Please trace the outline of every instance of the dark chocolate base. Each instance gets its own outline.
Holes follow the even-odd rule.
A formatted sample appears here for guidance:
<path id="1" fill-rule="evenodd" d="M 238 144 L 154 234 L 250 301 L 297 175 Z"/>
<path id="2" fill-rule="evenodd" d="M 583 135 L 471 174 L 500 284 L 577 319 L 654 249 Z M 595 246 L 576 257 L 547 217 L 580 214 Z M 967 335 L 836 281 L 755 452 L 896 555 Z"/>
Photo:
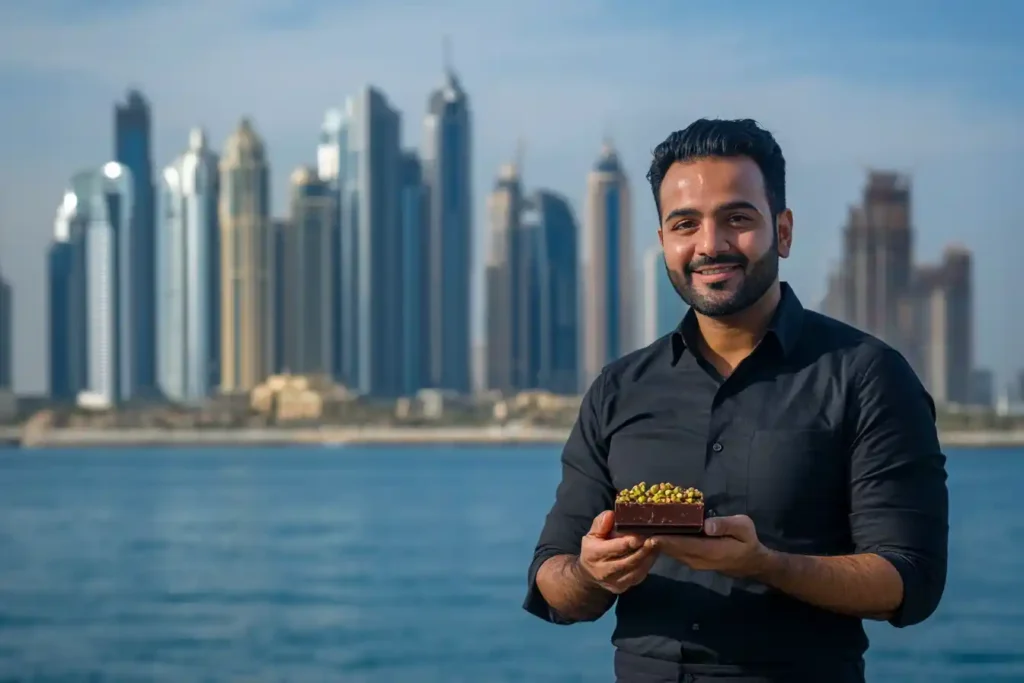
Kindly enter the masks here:
<path id="1" fill-rule="evenodd" d="M 616 533 L 633 534 L 644 536 L 667 535 L 703 535 L 703 526 L 675 526 L 661 525 L 657 526 L 631 525 L 624 525 L 616 524 L 615 529 Z"/>
<path id="2" fill-rule="evenodd" d="M 615 516 L 615 528 L 618 532 L 648 535 L 670 534 L 681 535 L 702 534 L 705 509 L 703 503 L 628 503 L 626 504 L 616 504 L 614 512 Z"/>

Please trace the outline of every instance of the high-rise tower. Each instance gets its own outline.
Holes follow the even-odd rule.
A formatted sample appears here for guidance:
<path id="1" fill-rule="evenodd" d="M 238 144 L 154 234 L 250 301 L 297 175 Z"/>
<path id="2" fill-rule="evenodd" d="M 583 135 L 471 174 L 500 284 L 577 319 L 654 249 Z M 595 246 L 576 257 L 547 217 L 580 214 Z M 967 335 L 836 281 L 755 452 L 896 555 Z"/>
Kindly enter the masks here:
<path id="1" fill-rule="evenodd" d="M 342 284 L 344 277 L 342 273 L 343 262 L 341 232 L 343 207 L 341 194 L 344 172 L 343 162 L 348 161 L 348 135 L 347 118 L 341 109 L 334 108 L 327 110 L 322 126 L 317 151 L 317 176 L 327 186 L 334 201 L 335 214 L 331 230 L 330 243 L 332 279 L 330 297 L 332 303 L 331 320 L 331 365 L 335 379 L 348 383 L 344 370 L 346 363 L 343 348 L 343 307 Z"/>
<path id="2" fill-rule="evenodd" d="M 525 240 L 529 251 L 521 257 L 531 262 L 531 267 L 523 270 L 534 275 L 528 302 L 532 311 L 529 318 L 535 349 L 530 355 L 535 365 L 530 374 L 537 388 L 568 395 L 577 393 L 579 385 L 579 342 L 580 324 L 579 301 L 579 226 L 567 198 L 549 190 L 537 190 L 530 195 L 522 221 L 524 229 L 532 235 Z"/>
<path id="3" fill-rule="evenodd" d="M 132 246 L 133 186 L 130 169 L 116 162 L 111 162 L 98 169 L 81 172 L 74 176 L 59 208 L 55 228 L 55 241 L 50 253 L 50 380 L 53 399 L 70 401 L 75 400 L 84 405 L 107 408 L 132 399 L 137 392 L 136 364 L 132 346 L 138 339 L 132 316 Z"/>
<path id="4" fill-rule="evenodd" d="M 841 313 L 845 321 L 884 340 L 900 349 L 906 349 L 908 343 L 906 328 L 899 318 L 900 305 L 909 292 L 913 264 L 911 212 L 911 191 L 909 178 L 896 173 L 875 171 L 869 174 L 860 205 L 850 208 L 848 222 L 844 230 L 844 259 L 840 276 L 834 282 L 845 290 L 842 297 L 827 297 L 834 310 L 828 312 L 834 315 Z"/>
<path id="5" fill-rule="evenodd" d="M 429 386 L 466 393 L 471 390 L 471 284 L 473 237 L 471 113 L 468 98 L 446 57 L 443 84 L 430 94 L 424 125 L 423 170 L 429 196 L 429 216 L 426 247 L 427 259 L 427 304 L 426 321 L 428 333 L 425 342 L 427 357 L 427 382 Z"/>
<path id="6" fill-rule="evenodd" d="M 221 311 L 221 387 L 224 392 L 242 392 L 251 390 L 274 371 L 274 348 L 274 239 L 270 216 L 269 170 L 263 143 L 248 119 L 242 119 L 237 130 L 227 139 L 220 162 L 220 180 L 219 217 L 221 261 L 220 275 Z"/>
<path id="7" fill-rule="evenodd" d="M 517 370 L 522 360 L 518 342 L 520 332 L 517 287 L 519 265 L 517 255 L 523 207 L 523 195 L 517 164 L 507 164 L 501 168 L 495 187 L 488 199 L 490 246 L 485 270 L 486 312 L 486 388 L 509 393 L 522 389 L 520 374 Z"/>
<path id="8" fill-rule="evenodd" d="M 131 372 L 138 390 L 143 396 L 156 393 L 156 357 L 158 341 L 156 337 L 156 249 L 153 169 L 151 145 L 151 109 L 144 96 L 136 90 L 130 90 L 124 103 L 116 104 L 114 133 L 115 153 L 114 160 L 125 167 L 131 180 L 130 192 L 133 198 L 133 207 L 129 222 L 132 234 L 128 240 L 131 246 L 130 253 L 120 255 L 125 264 L 118 277 L 128 277 L 130 283 L 126 285 L 129 299 L 123 304 L 130 309 L 128 314 L 132 321 Z"/>
<path id="9" fill-rule="evenodd" d="M 387 397 L 401 395 L 403 389 L 402 368 L 396 360 L 401 354 L 403 280 L 399 263 L 401 251 L 401 116 L 379 89 L 369 86 L 347 101 L 343 113 L 345 158 L 341 186 L 342 215 L 340 228 L 341 280 L 340 291 L 342 374 L 348 384 L 363 394 Z"/>
<path id="10" fill-rule="evenodd" d="M 13 382 L 12 374 L 13 344 L 13 305 L 12 286 L 0 275 L 0 390 L 11 389 Z"/>
<path id="11" fill-rule="evenodd" d="M 219 179 L 218 158 L 208 147 L 205 134 L 201 129 L 193 129 L 190 134 L 188 150 L 163 171 L 157 221 L 158 247 L 157 272 L 158 385 L 164 396 L 176 402 L 193 403 L 208 397 L 219 384 L 220 324 L 220 261 L 218 215 Z"/>
<path id="12" fill-rule="evenodd" d="M 636 303 L 633 287 L 633 264 L 631 202 L 629 185 L 617 153 L 607 142 L 588 177 L 583 236 L 583 289 L 585 293 L 583 317 L 583 389 L 593 381 L 606 364 L 634 349 L 635 325 L 633 313 Z"/>
<path id="13" fill-rule="evenodd" d="M 431 386 L 428 373 L 429 356 L 427 339 L 429 335 L 428 305 L 430 298 L 427 276 L 429 257 L 427 250 L 429 217 L 427 211 L 428 203 L 421 159 L 415 151 L 407 150 L 402 153 L 400 173 L 400 236 L 399 270 L 402 283 L 402 341 L 399 359 L 402 375 L 402 394 L 411 396 L 424 387 Z"/>
<path id="14" fill-rule="evenodd" d="M 318 178 L 312 169 L 300 167 L 291 176 L 291 218 L 283 228 L 281 269 L 278 275 L 282 280 L 282 308 L 280 312 L 283 367 L 292 373 L 329 376 L 333 373 L 334 329 L 332 315 L 335 306 L 332 297 L 334 284 L 333 231 L 337 213 L 335 196 L 329 184 Z"/>

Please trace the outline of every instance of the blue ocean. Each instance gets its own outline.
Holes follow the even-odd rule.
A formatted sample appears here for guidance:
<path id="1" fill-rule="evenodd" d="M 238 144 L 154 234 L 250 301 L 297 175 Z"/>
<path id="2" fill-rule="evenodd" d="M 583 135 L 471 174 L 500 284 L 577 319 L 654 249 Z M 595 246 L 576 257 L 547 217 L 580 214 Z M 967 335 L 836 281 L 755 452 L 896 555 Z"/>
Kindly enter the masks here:
<path id="1" fill-rule="evenodd" d="M 0 451 L 0 683 L 244 682 L 449 683 L 611 681 L 613 616 L 594 624 L 555 628 L 521 611 L 527 563 L 559 476 L 557 447 L 431 447 L 415 446 L 214 450 Z M 925 624 L 902 630 L 872 623 L 868 680 L 891 683 L 1024 681 L 1024 450 L 950 451 L 952 521 L 949 583 L 941 610 Z"/>

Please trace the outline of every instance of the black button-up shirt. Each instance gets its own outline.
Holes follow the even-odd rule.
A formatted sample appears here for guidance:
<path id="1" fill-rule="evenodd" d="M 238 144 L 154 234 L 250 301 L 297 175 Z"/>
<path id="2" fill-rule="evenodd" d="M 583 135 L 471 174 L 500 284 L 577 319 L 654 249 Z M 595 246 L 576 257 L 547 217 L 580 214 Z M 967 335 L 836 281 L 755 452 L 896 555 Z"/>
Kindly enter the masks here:
<path id="1" fill-rule="evenodd" d="M 615 492 L 643 481 L 695 486 L 704 492 L 708 515 L 749 515 L 766 547 L 785 552 L 820 556 L 875 552 L 894 564 L 904 582 L 904 602 L 890 623 L 902 627 L 923 621 L 935 610 L 945 586 L 949 514 L 945 462 L 937 437 L 934 404 L 903 356 L 874 337 L 803 307 L 786 283 L 765 339 L 725 380 L 698 354 L 696 320 L 691 310 L 676 331 L 608 365 L 585 394 L 578 419 L 562 453 L 562 480 L 542 531 L 529 572 L 528 612 L 555 623 L 569 623 L 548 606 L 534 582 L 538 567 L 553 555 L 577 554 L 595 516 L 613 507 Z M 813 607 L 757 582 L 689 568 L 662 555 L 645 581 L 618 597 L 616 609 L 616 669 L 623 681 L 635 670 L 722 671 L 802 671 L 834 681 L 861 680 L 867 640 L 861 620 Z"/>

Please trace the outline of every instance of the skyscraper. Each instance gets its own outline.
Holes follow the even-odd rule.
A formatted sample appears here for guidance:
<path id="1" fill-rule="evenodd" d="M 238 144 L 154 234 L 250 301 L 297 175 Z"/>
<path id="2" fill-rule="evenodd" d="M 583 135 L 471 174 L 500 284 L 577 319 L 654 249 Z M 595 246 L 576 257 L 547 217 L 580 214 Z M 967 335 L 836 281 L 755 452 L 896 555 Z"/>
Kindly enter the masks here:
<path id="1" fill-rule="evenodd" d="M 860 205 L 851 208 L 844 232 L 844 246 L 840 267 L 830 275 L 828 291 L 823 302 L 824 312 L 877 336 L 896 348 L 907 358 L 937 403 L 970 403 L 972 399 L 971 378 L 973 371 L 973 315 L 971 254 L 965 247 L 948 248 L 940 264 L 915 265 L 913 255 L 913 228 L 911 218 L 911 183 L 908 177 L 892 172 L 873 171 L 869 174 Z"/>
<path id="2" fill-rule="evenodd" d="M 272 219 L 271 224 L 271 237 L 273 244 L 273 262 L 274 282 L 272 295 L 274 303 L 274 318 L 272 324 L 274 328 L 273 345 L 273 366 L 275 374 L 288 372 L 285 361 L 285 316 L 284 312 L 285 306 L 286 284 L 285 280 L 287 276 L 285 243 L 291 227 L 288 219 Z"/>
<path id="3" fill-rule="evenodd" d="M 579 386 L 579 338 L 580 316 L 579 308 L 578 225 L 568 200 L 559 194 L 539 189 L 530 196 L 522 223 L 534 232 L 533 240 L 535 247 L 527 256 L 536 259 L 534 267 L 536 292 L 532 301 L 536 350 L 534 354 L 536 369 L 531 373 L 536 379 L 536 387 L 561 394 L 575 394 Z"/>
<path id="4" fill-rule="evenodd" d="M 948 325 L 946 332 L 948 355 L 947 376 L 948 400 L 960 404 L 972 403 L 972 387 L 971 378 L 975 368 L 974 346 L 973 265 L 972 252 L 963 245 L 950 245 L 944 250 L 943 259 L 945 306 Z"/>
<path id="5" fill-rule="evenodd" d="M 490 252 L 485 266 L 486 314 L 486 388 L 511 394 L 522 387 L 522 379 L 517 371 L 522 365 L 517 341 L 519 337 L 519 314 L 521 307 L 517 305 L 517 251 L 523 205 L 523 197 L 518 168 L 515 164 L 507 164 L 501 168 L 497 182 L 488 200 Z"/>
<path id="6" fill-rule="evenodd" d="M 357 96 L 347 100 L 344 112 L 345 144 L 341 197 L 342 209 L 341 232 L 341 330 L 342 374 L 351 387 L 363 394 L 386 397 L 402 394 L 402 371 L 395 359 L 401 357 L 402 311 L 402 277 L 398 266 L 401 249 L 400 202 L 401 130 L 399 113 L 376 88 L 367 86 Z"/>
<path id="7" fill-rule="evenodd" d="M 428 384 L 433 387 L 467 393 L 471 388 L 471 282 L 473 243 L 472 216 L 472 166 L 471 115 L 467 96 L 450 65 L 446 63 L 443 84 L 430 94 L 424 128 L 423 161 L 425 179 L 429 189 L 429 226 L 427 232 L 427 319 L 428 333 L 426 340 Z"/>
<path id="8" fill-rule="evenodd" d="M 830 282 L 830 291 L 826 296 L 827 313 L 872 334 L 905 351 L 909 342 L 905 325 L 900 322 L 898 311 L 910 288 L 913 263 L 913 249 L 911 215 L 911 191 L 909 178 L 893 172 L 874 171 L 869 174 L 861 203 L 849 209 L 848 222 L 844 229 L 844 251 L 842 265 Z"/>
<path id="9" fill-rule="evenodd" d="M 628 182 L 616 152 L 607 142 L 588 177 L 583 237 L 583 289 L 585 293 L 583 317 L 583 388 L 594 380 L 606 364 L 634 349 L 635 323 L 633 313 L 636 303 L 633 288 L 633 264 L 631 203 Z"/>
<path id="10" fill-rule="evenodd" d="M 51 400 L 63 403 L 75 402 L 78 394 L 85 386 L 85 312 L 83 231 L 81 221 L 76 221 L 78 198 L 73 190 L 68 190 L 58 208 L 54 226 L 54 239 L 48 251 L 48 389 Z"/>
<path id="11" fill-rule="evenodd" d="M 329 188 L 335 203 L 335 214 L 331 237 L 331 247 L 333 280 L 330 295 L 333 307 L 332 314 L 332 366 L 335 379 L 346 383 L 344 355 L 342 348 L 342 288 L 341 221 L 342 215 L 341 188 L 343 175 L 342 160 L 348 160 L 346 117 L 341 110 L 333 108 L 326 112 L 320 135 L 317 151 L 317 166 L 318 176 Z"/>
<path id="12" fill-rule="evenodd" d="M 129 278 L 127 307 L 132 321 L 131 370 L 134 382 L 141 393 L 151 395 L 156 391 L 156 311 L 155 224 L 153 169 L 151 147 L 151 121 L 149 104 L 139 91 L 130 90 L 124 103 L 115 105 L 115 160 L 128 169 L 132 184 L 130 188 L 134 206 L 130 219 L 132 235 L 129 240 L 131 251 L 120 256 L 126 264 L 120 276 Z"/>
<path id="13" fill-rule="evenodd" d="M 642 269 L 642 289 L 641 298 L 643 315 L 641 344 L 649 344 L 674 330 L 679 324 L 686 312 L 687 306 L 675 290 L 667 273 L 662 248 L 658 246 L 651 249 L 645 254 Z"/>
<path id="14" fill-rule="evenodd" d="M 58 211 L 55 229 L 55 243 L 50 254 L 50 260 L 51 392 L 56 399 L 75 399 L 81 404 L 96 407 L 110 407 L 133 398 L 137 389 L 135 354 L 132 349 L 138 338 L 133 324 L 131 262 L 133 231 L 131 222 L 133 214 L 132 181 L 129 169 L 116 162 L 110 162 L 100 169 L 87 171 L 75 175 Z"/>
<path id="15" fill-rule="evenodd" d="M 0 390 L 11 389 L 13 384 L 12 370 L 13 352 L 13 297 L 11 285 L 0 275 Z"/>
<path id="16" fill-rule="evenodd" d="M 157 271 L 158 275 L 157 324 L 159 337 L 158 354 L 158 386 L 165 397 L 175 402 L 192 403 L 206 399 L 219 384 L 220 324 L 220 237 L 217 212 L 219 181 L 218 158 L 209 148 L 203 130 L 193 129 L 190 134 L 188 151 L 163 170 L 157 225 L 158 243 Z"/>
<path id="17" fill-rule="evenodd" d="M 403 395 L 412 395 L 428 385 L 428 368 L 429 356 L 427 352 L 429 291 L 427 278 L 428 258 L 427 246 L 428 236 L 427 192 L 424 184 L 422 164 L 415 151 L 407 151 L 402 154 L 400 176 L 400 260 L 397 272 L 402 281 L 402 326 L 400 363 L 402 375 L 401 383 Z"/>
<path id="18" fill-rule="evenodd" d="M 303 167 L 296 170 L 291 176 L 291 219 L 283 228 L 281 269 L 277 275 L 281 279 L 282 295 L 280 318 L 283 369 L 299 374 L 330 376 L 333 372 L 334 330 L 332 296 L 335 278 L 334 272 L 333 233 L 337 215 L 335 195 L 329 184 L 319 179 L 312 169 Z"/>
<path id="19" fill-rule="evenodd" d="M 910 343 L 905 353 L 936 402 L 942 404 L 952 403 L 967 404 L 972 403 L 971 376 L 974 370 L 973 345 L 972 259 L 969 250 L 959 246 L 946 248 L 941 264 L 921 266 L 915 269 L 907 308 L 911 311 Z"/>
<path id="20" fill-rule="evenodd" d="M 225 393 L 250 391 L 273 372 L 275 358 L 274 347 L 275 323 L 274 290 L 274 239 L 270 216 L 269 170 L 263 143 L 255 131 L 250 120 L 244 118 L 226 143 L 220 163 L 220 192 L 218 216 L 220 231 L 221 265 L 220 269 L 221 319 L 221 388 Z"/>

